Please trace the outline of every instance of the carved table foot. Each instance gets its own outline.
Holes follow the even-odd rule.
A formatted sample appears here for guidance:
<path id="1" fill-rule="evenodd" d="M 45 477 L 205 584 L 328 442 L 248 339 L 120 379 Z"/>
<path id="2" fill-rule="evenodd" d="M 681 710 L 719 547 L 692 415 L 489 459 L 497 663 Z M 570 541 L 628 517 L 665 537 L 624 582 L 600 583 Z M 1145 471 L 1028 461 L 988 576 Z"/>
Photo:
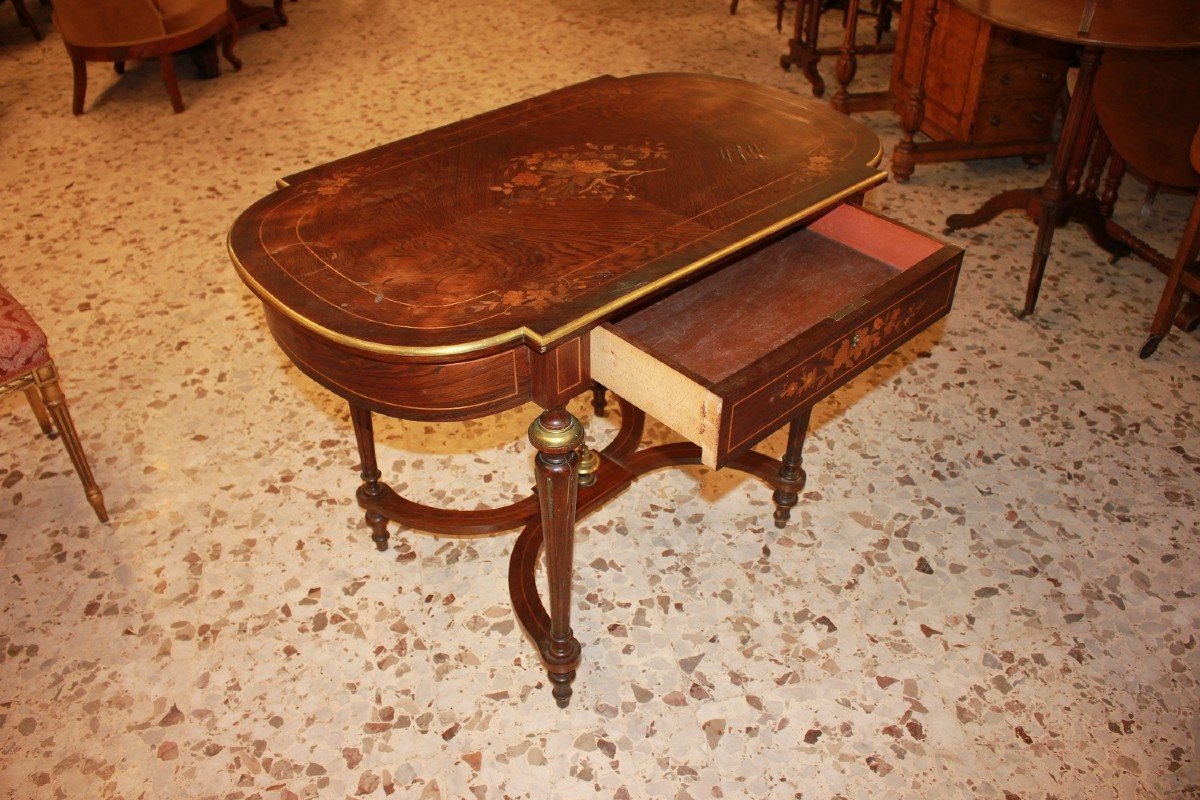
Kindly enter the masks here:
<path id="1" fill-rule="evenodd" d="M 776 478 L 777 487 L 773 495 L 773 500 L 776 506 L 774 517 L 775 526 L 780 529 L 785 527 L 790 517 L 790 510 L 798 504 L 799 492 L 803 490 L 807 476 L 802 467 L 802 450 L 811 414 L 811 407 L 790 422 L 786 451 Z"/>
<path id="2" fill-rule="evenodd" d="M 1040 194 L 1040 189 L 1025 188 L 1005 191 L 989 199 L 976 211 L 964 214 L 954 214 L 947 217 L 944 235 L 948 235 L 959 229 L 972 228 L 987 223 L 1004 211 L 1016 209 L 1029 210 L 1031 205 Z"/>

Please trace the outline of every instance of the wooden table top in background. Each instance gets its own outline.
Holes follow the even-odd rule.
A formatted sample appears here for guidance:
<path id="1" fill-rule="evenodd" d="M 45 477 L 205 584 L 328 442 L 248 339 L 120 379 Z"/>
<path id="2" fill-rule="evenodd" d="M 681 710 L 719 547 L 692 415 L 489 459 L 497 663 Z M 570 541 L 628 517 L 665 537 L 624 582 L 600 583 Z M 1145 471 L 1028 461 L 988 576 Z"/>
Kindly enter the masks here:
<path id="1" fill-rule="evenodd" d="M 520 343 L 543 349 L 726 256 L 812 216 L 884 180 L 879 140 L 866 127 L 818 103 L 744 82 L 702 75 L 662 74 L 623 78 L 601 77 L 293 175 L 240 216 L 229 233 L 229 250 L 242 277 L 265 302 L 324 337 L 373 352 L 436 358 Z"/>
<path id="2" fill-rule="evenodd" d="M 998 26 L 1057 40 L 1101 47 L 1140 49 L 1187 49 L 1200 47 L 1200 0 L 1097 0 L 1085 33 L 1080 31 L 1089 0 L 951 0 L 960 8 Z"/>

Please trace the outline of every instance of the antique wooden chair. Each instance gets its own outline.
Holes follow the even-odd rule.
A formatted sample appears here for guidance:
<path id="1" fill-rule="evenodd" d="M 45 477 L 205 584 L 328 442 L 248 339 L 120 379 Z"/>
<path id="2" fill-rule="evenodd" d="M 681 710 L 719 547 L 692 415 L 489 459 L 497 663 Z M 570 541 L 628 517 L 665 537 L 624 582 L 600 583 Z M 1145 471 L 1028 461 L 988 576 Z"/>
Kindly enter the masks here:
<path id="1" fill-rule="evenodd" d="M 1150 335 L 1139 355 L 1144 359 L 1152 355 L 1170 330 L 1172 324 L 1179 310 L 1184 291 L 1189 291 L 1200 298 L 1200 217 L 1200 192 L 1193 204 L 1180 245 L 1172 264 L 1152 325 Z M 1190 149 L 1191 165 L 1200 181 L 1200 129 L 1198 127 Z"/>
<path id="2" fill-rule="evenodd" d="M 82 114 L 87 82 L 86 61 L 113 61 L 118 74 L 123 73 L 125 61 L 157 58 L 175 113 L 183 112 L 184 108 L 172 60 L 172 54 L 195 46 L 214 36 L 223 36 L 223 54 L 236 71 L 241 68 L 241 61 L 232 53 L 237 36 L 238 24 L 230 9 L 229 0 L 54 0 L 52 17 L 61 34 L 74 69 L 73 114 Z"/>
<path id="3" fill-rule="evenodd" d="M 28 10 L 23 0 L 11 0 L 14 9 L 21 24 L 30 29 L 36 40 L 41 41 L 43 36 L 39 26 Z M 0 0 L 1 5 L 4 0 Z"/>
<path id="4" fill-rule="evenodd" d="M 63 393 L 59 385 L 56 367 L 49 355 L 46 336 L 28 311 L 0 284 L 0 395 L 23 389 L 44 433 L 53 438 L 56 430 L 61 437 L 85 491 L 88 501 L 101 521 L 105 523 L 108 519 L 102 494 L 95 481 L 70 416 Z"/>
<path id="5" fill-rule="evenodd" d="M 1153 183 L 1187 189 L 1200 189 L 1200 138 L 1196 138 L 1200 122 L 1200 52 L 1165 53 L 1112 50 L 1106 53 L 1095 80 L 1093 95 L 1098 122 L 1111 144 L 1113 156 Z M 1175 321 L 1185 288 L 1200 295 L 1200 280 L 1194 272 L 1200 240 L 1200 198 L 1192 210 L 1175 258 L 1168 258 L 1110 221 L 1111 232 L 1169 275 L 1147 340 L 1140 353 L 1143 359 L 1152 355 Z"/>

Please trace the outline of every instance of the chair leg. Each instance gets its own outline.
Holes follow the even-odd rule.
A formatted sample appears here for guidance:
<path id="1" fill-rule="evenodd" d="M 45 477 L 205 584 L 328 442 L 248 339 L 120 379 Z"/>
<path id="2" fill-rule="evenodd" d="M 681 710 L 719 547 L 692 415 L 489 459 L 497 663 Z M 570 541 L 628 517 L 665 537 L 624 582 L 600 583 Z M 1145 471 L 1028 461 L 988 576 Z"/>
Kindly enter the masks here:
<path id="1" fill-rule="evenodd" d="M 55 434 L 55 430 L 50 418 L 41 400 L 37 387 L 33 384 L 25 388 L 26 397 L 43 432 L 47 437 L 54 438 Z"/>
<path id="2" fill-rule="evenodd" d="M 30 29 L 37 41 L 42 41 L 43 35 L 37 23 L 32 17 L 24 4 L 23 0 L 12 0 L 16 13 L 22 24 Z"/>
<path id="3" fill-rule="evenodd" d="M 1169 332 L 1179 308 L 1185 287 L 1185 271 L 1195 263 L 1200 255 L 1200 195 L 1194 204 L 1177 253 L 1173 263 L 1151 327 L 1151 333 L 1139 354 L 1142 359 L 1149 358 Z"/>
<path id="4" fill-rule="evenodd" d="M 87 85 L 87 79 L 86 62 L 84 58 L 72 54 L 71 57 L 73 68 L 74 78 L 73 101 L 72 109 L 74 115 L 82 115 Z"/>
<path id="5" fill-rule="evenodd" d="M 273 8 L 280 26 L 286 26 L 288 23 L 288 19 L 283 9 L 283 0 L 274 0 L 273 4 Z"/>
<path id="6" fill-rule="evenodd" d="M 41 400 L 60 433 L 62 440 L 84 489 L 87 498 L 101 522 L 108 522 L 108 516 L 101 491 L 96 483 L 72 422 L 53 362 L 49 362 L 35 371 L 35 382 L 40 394 Z"/>
<path id="7" fill-rule="evenodd" d="M 125 72 L 125 61 L 115 61 L 114 64 L 114 70 L 117 75 L 123 75 Z"/>
<path id="8" fill-rule="evenodd" d="M 227 61 L 234 67 L 235 71 L 240 71 L 242 67 L 242 61 L 234 52 L 234 46 L 236 45 L 238 37 L 238 24 L 236 19 L 231 10 L 228 14 L 228 25 L 224 34 L 222 44 L 222 52 Z"/>
<path id="9" fill-rule="evenodd" d="M 163 54 L 158 57 L 162 76 L 175 113 L 180 113 L 185 109 L 180 92 L 171 54 Z"/>

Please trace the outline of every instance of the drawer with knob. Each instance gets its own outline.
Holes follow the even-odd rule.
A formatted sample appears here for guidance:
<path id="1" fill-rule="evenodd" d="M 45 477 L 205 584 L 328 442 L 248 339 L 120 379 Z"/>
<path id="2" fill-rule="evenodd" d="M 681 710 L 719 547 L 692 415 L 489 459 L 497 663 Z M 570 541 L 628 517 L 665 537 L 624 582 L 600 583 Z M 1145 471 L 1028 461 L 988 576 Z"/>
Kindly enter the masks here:
<path id="1" fill-rule="evenodd" d="M 591 377 L 702 447 L 704 464 L 719 467 L 843 384 L 950 311 L 963 251 L 860 208 L 843 205 L 798 231 L 793 232 L 624 317 L 590 331 Z"/>
<path id="2" fill-rule="evenodd" d="M 1054 96 L 1041 99 L 997 101 L 981 103 L 977 110 L 971 131 L 971 139 L 978 142 L 1031 140 L 1047 138 L 1052 129 L 1057 100 Z"/>
<path id="3" fill-rule="evenodd" d="M 1027 60 L 995 61 L 987 64 L 981 79 L 980 96 L 984 101 L 1000 98 L 1036 97 L 1041 98 L 1056 98 L 1064 86 L 1067 71 L 1065 62 L 1041 59 Z"/>

